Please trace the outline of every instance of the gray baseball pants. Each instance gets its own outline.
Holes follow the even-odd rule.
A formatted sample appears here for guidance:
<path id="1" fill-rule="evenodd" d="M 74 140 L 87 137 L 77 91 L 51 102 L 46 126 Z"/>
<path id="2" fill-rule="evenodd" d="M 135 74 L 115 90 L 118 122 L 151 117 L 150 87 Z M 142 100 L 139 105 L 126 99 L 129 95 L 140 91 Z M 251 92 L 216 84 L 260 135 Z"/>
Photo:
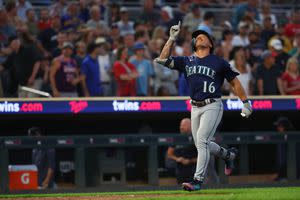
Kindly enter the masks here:
<path id="1" fill-rule="evenodd" d="M 223 114 L 223 105 L 221 99 L 216 99 L 216 102 L 214 102 L 205 106 L 201 107 L 192 106 L 191 114 L 192 132 L 193 137 L 198 153 L 196 171 L 194 175 L 194 180 L 198 180 L 203 182 L 206 174 L 206 170 L 210 159 L 210 154 L 221 156 L 220 153 L 221 148 L 224 149 L 214 142 L 211 141 L 212 137 L 213 137 L 220 122 Z M 224 152 L 225 153 L 228 151 Z"/>

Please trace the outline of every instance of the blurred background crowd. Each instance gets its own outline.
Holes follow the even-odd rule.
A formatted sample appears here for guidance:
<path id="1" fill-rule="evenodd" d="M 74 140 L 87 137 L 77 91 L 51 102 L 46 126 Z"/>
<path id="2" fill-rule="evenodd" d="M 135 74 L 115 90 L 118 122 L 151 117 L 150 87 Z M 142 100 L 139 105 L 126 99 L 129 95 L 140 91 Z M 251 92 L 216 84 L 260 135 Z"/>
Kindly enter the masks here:
<path id="1" fill-rule="evenodd" d="M 297 1 L 261 1 L 257 0 L 239 1 L 216 0 L 212 1 L 197 0 L 157 1 L 153 0 L 131 1 L 84 0 L 75 1 L 58 0 L 52 1 L 0 0 L 0 97 L 33 97 L 37 95 L 20 90 L 20 85 L 51 93 L 54 97 L 101 96 L 189 96 L 189 89 L 183 75 L 152 62 L 159 54 L 168 37 L 169 28 L 181 20 L 182 24 L 180 35 L 173 52 L 173 56 L 189 56 L 193 54 L 191 47 L 191 33 L 198 28 L 205 30 L 214 37 L 215 53 L 230 62 L 231 66 L 240 73 L 239 78 L 248 95 L 300 95 L 300 87 L 299 63 L 300 59 L 300 11 L 297 7 Z M 278 16 L 273 5 L 284 5 L 285 11 Z M 225 84 L 223 90 L 224 95 L 234 95 L 229 86 Z M 34 6 L 38 2 L 42 2 L 42 5 Z M 221 12 L 226 10 L 230 12 Z"/>

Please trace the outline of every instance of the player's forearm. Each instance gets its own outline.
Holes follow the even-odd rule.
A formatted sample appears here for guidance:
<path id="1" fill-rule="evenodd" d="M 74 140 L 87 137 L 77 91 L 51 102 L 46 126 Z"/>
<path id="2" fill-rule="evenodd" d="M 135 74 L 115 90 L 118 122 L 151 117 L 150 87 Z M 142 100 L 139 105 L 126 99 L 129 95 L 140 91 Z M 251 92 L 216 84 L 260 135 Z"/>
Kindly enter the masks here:
<path id="1" fill-rule="evenodd" d="M 235 93 L 240 99 L 242 101 L 243 101 L 247 100 L 247 96 L 245 91 L 240 82 L 240 81 L 236 78 L 234 79 L 229 83 L 231 84 L 233 89 Z"/>
<path id="2" fill-rule="evenodd" d="M 169 39 L 168 40 L 164 46 L 159 57 L 161 59 L 165 59 L 170 58 L 168 57 L 172 54 L 171 53 L 173 47 L 174 41 Z"/>

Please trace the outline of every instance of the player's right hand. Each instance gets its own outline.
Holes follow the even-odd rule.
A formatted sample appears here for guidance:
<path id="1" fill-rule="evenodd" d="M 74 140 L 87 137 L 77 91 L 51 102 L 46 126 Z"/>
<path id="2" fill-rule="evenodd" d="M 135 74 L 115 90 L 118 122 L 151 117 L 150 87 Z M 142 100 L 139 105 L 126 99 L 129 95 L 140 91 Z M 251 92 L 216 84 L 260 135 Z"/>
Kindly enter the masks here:
<path id="1" fill-rule="evenodd" d="M 177 41 L 176 40 L 178 37 L 180 30 L 181 25 L 181 21 L 179 21 L 177 25 L 173 25 L 170 29 L 170 34 L 169 39 L 173 41 Z"/>
<path id="2" fill-rule="evenodd" d="M 246 102 L 244 102 L 241 114 L 242 116 L 243 117 L 248 118 L 252 113 L 252 107 L 248 99 Z"/>

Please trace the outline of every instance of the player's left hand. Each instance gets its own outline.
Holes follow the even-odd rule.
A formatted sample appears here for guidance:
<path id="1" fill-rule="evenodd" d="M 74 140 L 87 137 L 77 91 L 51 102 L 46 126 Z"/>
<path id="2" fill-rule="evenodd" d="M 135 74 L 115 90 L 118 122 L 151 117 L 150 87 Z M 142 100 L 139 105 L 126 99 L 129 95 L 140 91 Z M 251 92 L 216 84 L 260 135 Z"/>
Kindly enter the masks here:
<path id="1" fill-rule="evenodd" d="M 248 100 L 244 102 L 243 105 L 242 111 L 241 113 L 242 117 L 248 118 L 252 113 L 252 107 L 249 101 L 250 100 Z"/>
<path id="2" fill-rule="evenodd" d="M 177 41 L 176 40 L 179 34 L 181 25 L 181 21 L 179 21 L 177 25 L 173 25 L 170 29 L 170 34 L 169 39 L 173 41 Z"/>

